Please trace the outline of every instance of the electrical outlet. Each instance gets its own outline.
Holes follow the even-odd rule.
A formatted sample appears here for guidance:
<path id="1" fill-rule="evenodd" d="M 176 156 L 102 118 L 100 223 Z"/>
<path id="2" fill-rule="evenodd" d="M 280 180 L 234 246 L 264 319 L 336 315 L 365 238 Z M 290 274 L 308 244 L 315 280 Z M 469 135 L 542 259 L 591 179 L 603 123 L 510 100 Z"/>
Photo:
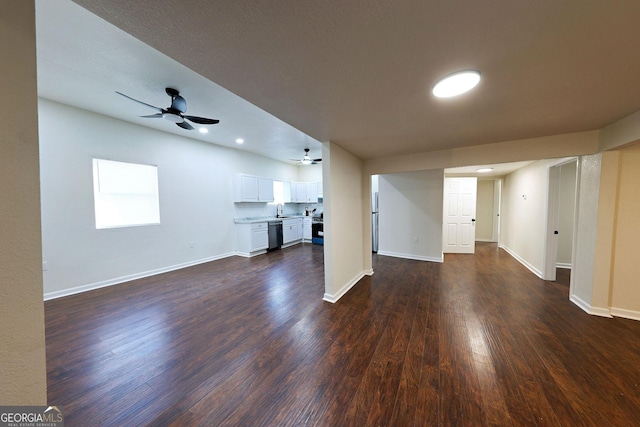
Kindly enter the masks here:
<path id="1" fill-rule="evenodd" d="M 418 238 L 419 237 L 415 236 L 413 238 L 413 243 L 418 243 Z"/>
<path id="2" fill-rule="evenodd" d="M 48 269 L 48 265 L 46 261 L 45 260 L 42 264 L 42 267 L 43 271 L 47 271 Z"/>
<path id="3" fill-rule="evenodd" d="M 195 244 L 195 243 L 194 241 L 190 241 L 189 243 L 189 247 L 192 248 L 194 248 Z"/>

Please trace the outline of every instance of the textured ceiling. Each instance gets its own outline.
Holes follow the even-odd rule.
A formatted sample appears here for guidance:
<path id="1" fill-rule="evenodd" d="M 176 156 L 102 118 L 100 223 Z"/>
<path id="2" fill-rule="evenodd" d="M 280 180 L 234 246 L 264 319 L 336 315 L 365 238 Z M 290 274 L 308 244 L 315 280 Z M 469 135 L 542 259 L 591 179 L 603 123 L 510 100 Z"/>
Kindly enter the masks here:
<path id="1" fill-rule="evenodd" d="M 640 58 L 637 45 L 640 38 L 640 1 L 624 1 L 552 0 L 520 1 L 506 0 L 408 1 L 334 0 L 261 2 L 245 0 L 212 1 L 206 0 L 171 1 L 165 0 L 75 0 L 79 4 L 201 75 L 317 140 L 335 142 L 358 157 L 365 159 L 597 129 L 640 109 Z M 481 70 L 484 79 L 474 91 L 461 98 L 444 100 L 434 98 L 429 91 L 437 78 L 466 67 Z M 120 68 L 128 68 L 128 58 L 120 62 Z M 192 113 L 206 116 L 206 110 Z"/>

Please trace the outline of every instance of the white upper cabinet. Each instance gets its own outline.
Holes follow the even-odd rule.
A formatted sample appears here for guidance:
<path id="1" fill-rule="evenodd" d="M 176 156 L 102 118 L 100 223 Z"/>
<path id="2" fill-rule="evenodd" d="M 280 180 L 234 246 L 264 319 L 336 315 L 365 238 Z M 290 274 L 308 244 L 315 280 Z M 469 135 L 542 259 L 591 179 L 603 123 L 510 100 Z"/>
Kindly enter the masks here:
<path id="1" fill-rule="evenodd" d="M 291 182 L 291 202 L 296 203 L 317 203 L 318 197 L 317 182 Z"/>
<path id="2" fill-rule="evenodd" d="M 264 202 L 270 202 L 274 201 L 274 187 L 272 179 L 264 178 L 258 178 L 259 184 L 259 201 Z"/>
<path id="3" fill-rule="evenodd" d="M 283 184 L 283 202 L 286 203 L 291 203 L 292 201 L 292 183 L 288 181 L 284 181 Z"/>
<path id="4" fill-rule="evenodd" d="M 307 201 L 307 190 L 306 183 L 302 182 L 296 182 L 296 202 L 303 203 Z"/>
<path id="5" fill-rule="evenodd" d="M 234 178 L 234 202 L 269 202 L 274 200 L 273 185 L 273 179 L 263 178 L 245 174 L 237 174 Z"/>
<path id="6" fill-rule="evenodd" d="M 307 202 L 310 203 L 316 203 L 318 202 L 317 191 L 317 183 L 315 182 L 308 182 L 307 185 Z"/>

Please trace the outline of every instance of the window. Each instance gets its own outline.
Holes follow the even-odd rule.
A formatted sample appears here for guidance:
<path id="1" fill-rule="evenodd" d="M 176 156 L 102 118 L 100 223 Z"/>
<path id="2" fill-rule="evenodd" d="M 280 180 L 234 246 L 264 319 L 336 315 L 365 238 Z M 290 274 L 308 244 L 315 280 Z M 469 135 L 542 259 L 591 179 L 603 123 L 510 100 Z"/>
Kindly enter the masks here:
<path id="1" fill-rule="evenodd" d="M 94 196 L 96 227 L 98 229 L 146 225 L 160 223 L 157 167 L 152 165 L 146 165 L 99 159 L 93 159 Z"/>
<path id="2" fill-rule="evenodd" d="M 283 182 L 281 181 L 273 181 L 274 196 L 274 200 L 271 204 L 284 204 L 284 193 Z"/>

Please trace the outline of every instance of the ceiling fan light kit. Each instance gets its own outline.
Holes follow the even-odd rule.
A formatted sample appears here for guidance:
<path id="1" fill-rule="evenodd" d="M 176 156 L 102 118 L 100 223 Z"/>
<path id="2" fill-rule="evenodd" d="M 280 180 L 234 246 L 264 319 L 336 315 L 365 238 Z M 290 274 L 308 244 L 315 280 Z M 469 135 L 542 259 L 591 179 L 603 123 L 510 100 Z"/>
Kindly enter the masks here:
<path id="1" fill-rule="evenodd" d="M 164 90 L 171 98 L 171 106 L 166 108 L 157 107 L 143 102 L 117 91 L 118 94 L 133 101 L 146 106 L 157 111 L 157 113 L 152 115 L 140 116 L 143 118 L 162 118 L 167 120 L 186 130 L 193 130 L 194 128 L 188 121 L 203 125 L 211 125 L 219 123 L 219 120 L 189 115 L 186 115 L 187 105 L 186 100 L 180 95 L 178 90 L 169 87 Z"/>
<path id="2" fill-rule="evenodd" d="M 306 165 L 315 164 L 322 161 L 322 159 L 321 158 L 313 159 L 310 158 L 309 153 L 310 149 L 308 148 L 304 148 L 305 154 L 301 160 L 293 159 L 291 159 L 303 165 Z"/>

